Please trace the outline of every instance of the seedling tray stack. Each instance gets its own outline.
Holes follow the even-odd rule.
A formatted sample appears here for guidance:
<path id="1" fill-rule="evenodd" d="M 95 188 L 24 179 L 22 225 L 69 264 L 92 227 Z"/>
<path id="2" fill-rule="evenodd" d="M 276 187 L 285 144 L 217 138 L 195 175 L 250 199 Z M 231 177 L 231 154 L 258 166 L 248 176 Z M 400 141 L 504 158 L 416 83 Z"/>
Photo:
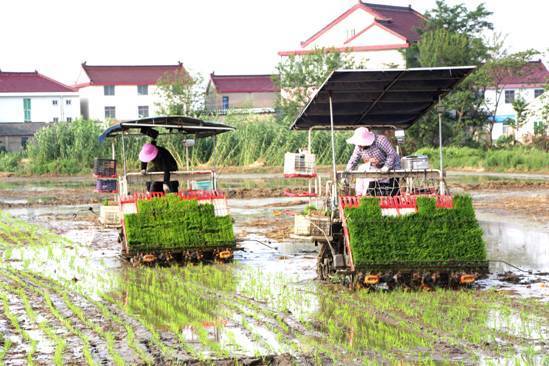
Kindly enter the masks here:
<path id="1" fill-rule="evenodd" d="M 203 193 L 187 193 L 182 194 L 150 195 L 135 197 L 136 213 L 129 213 L 124 215 L 124 253 L 130 257 L 142 255 L 173 257 L 180 256 L 196 259 L 200 259 L 211 256 L 226 259 L 232 256 L 232 252 L 235 246 L 235 239 L 232 220 L 227 211 L 223 216 L 217 215 L 211 200 L 225 198 L 218 195 L 214 197 Z M 122 203 L 128 204 L 131 197 Z"/>
<path id="2" fill-rule="evenodd" d="M 438 284 L 450 286 L 470 283 L 488 272 L 488 267 L 485 242 L 482 237 L 483 233 L 475 217 L 470 196 L 398 196 L 396 197 L 367 197 L 360 199 L 356 197 L 341 197 L 339 206 L 343 224 L 346 250 L 350 258 L 350 270 L 357 274 L 360 282 L 394 282 L 403 281 L 408 285 L 415 284 L 428 287 Z"/>

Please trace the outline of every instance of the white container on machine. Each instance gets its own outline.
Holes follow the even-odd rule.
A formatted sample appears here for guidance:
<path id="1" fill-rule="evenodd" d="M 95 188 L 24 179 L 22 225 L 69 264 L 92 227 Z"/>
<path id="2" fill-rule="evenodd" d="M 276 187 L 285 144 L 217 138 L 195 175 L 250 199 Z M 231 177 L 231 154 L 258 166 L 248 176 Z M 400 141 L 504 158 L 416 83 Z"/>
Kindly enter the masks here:
<path id="1" fill-rule="evenodd" d="M 329 217 L 321 216 L 295 215 L 294 218 L 294 234 L 300 236 L 307 236 L 320 237 L 322 238 L 326 236 L 329 237 L 331 234 L 331 221 Z"/>
<path id="2" fill-rule="evenodd" d="M 315 163 L 315 155 L 310 153 L 306 149 L 297 153 L 286 153 L 284 159 L 284 173 L 285 177 L 313 176 L 317 175 L 316 174 Z"/>
<path id="3" fill-rule="evenodd" d="M 109 206 L 102 205 L 100 208 L 99 220 L 102 225 L 116 227 L 120 226 L 121 219 L 120 214 L 120 210 L 119 206 Z"/>
<path id="4" fill-rule="evenodd" d="M 428 156 L 424 155 L 409 155 L 411 156 L 406 156 L 402 158 L 401 159 L 401 165 L 402 169 L 407 170 L 425 170 L 430 168 L 429 163 Z"/>

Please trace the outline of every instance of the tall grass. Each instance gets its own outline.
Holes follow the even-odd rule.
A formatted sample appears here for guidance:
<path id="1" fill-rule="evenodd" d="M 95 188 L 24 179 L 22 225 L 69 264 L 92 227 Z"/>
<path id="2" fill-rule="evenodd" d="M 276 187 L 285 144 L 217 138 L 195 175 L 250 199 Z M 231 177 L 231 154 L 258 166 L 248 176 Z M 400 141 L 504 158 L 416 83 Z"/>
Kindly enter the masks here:
<path id="1" fill-rule="evenodd" d="M 251 116 L 240 120 L 238 115 L 226 117 L 225 123 L 235 127 L 235 132 L 222 134 L 218 138 L 215 151 L 207 161 L 212 164 L 226 166 L 244 166 L 254 164 L 259 164 L 269 166 L 282 166 L 285 152 L 296 152 L 299 148 L 307 148 L 307 132 L 290 131 L 287 126 L 276 121 L 273 117 L 268 118 L 255 116 Z M 331 161 L 331 152 L 330 137 L 328 133 L 316 131 L 312 135 L 312 150 L 317 156 L 317 162 L 328 165 Z M 346 162 L 352 151 L 352 147 L 346 143 L 345 139 L 349 137 L 349 133 L 340 132 L 336 133 L 336 155 L 340 164 Z"/>
<path id="2" fill-rule="evenodd" d="M 221 134 L 216 139 L 216 149 L 212 138 L 200 139 L 190 151 L 193 165 L 212 166 L 282 166 L 285 152 L 294 152 L 301 148 L 307 147 L 307 131 L 290 131 L 286 125 L 276 120 L 274 116 L 242 115 L 230 115 L 224 116 L 224 123 L 236 127 L 235 131 Z M 23 174 L 67 174 L 90 173 L 96 157 L 107 158 L 111 157 L 110 142 L 99 144 L 98 137 L 106 126 L 92 121 L 76 121 L 68 123 L 56 123 L 40 130 L 28 144 L 26 152 L 18 153 L 0 153 L 0 171 L 17 172 Z M 445 151 L 445 167 L 450 168 L 466 168 L 499 171 L 549 171 L 549 152 L 539 149 L 526 147 L 486 150 L 463 147 L 446 147 Z M 331 163 L 331 144 L 329 132 L 317 131 L 312 133 L 312 149 L 317 157 L 317 163 L 322 165 Z M 182 169 L 185 165 L 185 149 L 183 145 L 184 136 L 179 135 L 165 136 L 158 137 L 158 144 L 165 147 L 172 152 Z M 128 168 L 137 169 L 139 165 L 138 154 L 144 142 L 150 140 L 145 137 L 125 138 L 125 146 Z M 346 143 L 345 139 L 349 137 L 350 132 L 336 132 L 336 159 L 338 164 L 346 163 L 351 154 L 353 146 Z M 421 148 L 417 153 L 429 155 L 434 166 L 438 167 L 438 150 L 434 148 Z M 121 171 L 121 144 L 117 142 L 117 158 Z"/>
<path id="3" fill-rule="evenodd" d="M 532 147 L 516 147 L 510 148 L 485 150 L 466 147 L 457 147 L 452 146 L 444 148 L 444 162 L 445 168 L 470 169 L 497 171 L 538 172 L 549 172 L 549 152 Z M 433 166 L 439 168 L 438 148 L 421 148 L 415 154 L 421 154 L 428 155 Z"/>

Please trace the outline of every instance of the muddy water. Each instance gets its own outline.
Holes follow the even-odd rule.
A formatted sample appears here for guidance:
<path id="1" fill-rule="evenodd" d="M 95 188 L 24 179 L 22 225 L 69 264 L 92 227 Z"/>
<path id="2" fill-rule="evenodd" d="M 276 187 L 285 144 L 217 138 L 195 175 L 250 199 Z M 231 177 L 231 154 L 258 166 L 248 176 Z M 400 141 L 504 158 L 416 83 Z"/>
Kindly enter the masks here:
<path id="1" fill-rule="evenodd" d="M 399 299 L 400 294 L 371 296 L 349 294 L 317 283 L 315 270 L 317 250 L 312 243 L 293 240 L 269 238 L 272 224 L 291 224 L 292 219 L 284 211 L 300 211 L 305 203 L 291 198 L 231 199 L 229 204 L 243 251 L 236 253 L 234 265 L 212 266 L 211 273 L 222 273 L 217 282 L 211 283 L 206 276 L 196 283 L 182 279 L 194 273 L 194 269 L 169 268 L 137 269 L 129 266 L 120 258 L 116 230 L 102 228 L 88 205 L 70 205 L 28 208 L 20 207 L 7 210 L 10 214 L 52 230 L 81 245 L 50 250 L 37 248 L 30 261 L 15 251 L 10 255 L 14 268 L 27 268 L 51 278 L 72 282 L 92 296 L 108 294 L 123 302 L 131 315 L 150 320 L 161 332 L 164 343 L 171 344 L 177 341 L 169 332 L 175 321 L 192 323 L 183 329 L 182 336 L 191 346 L 190 351 L 213 357 L 212 350 L 203 349 L 205 342 L 216 342 L 235 356 L 245 356 L 296 353 L 292 345 L 298 344 L 302 352 L 311 344 L 333 348 L 339 364 L 361 364 L 360 359 L 348 360 L 343 354 L 372 348 L 392 355 L 392 346 L 378 344 L 380 335 L 387 334 L 387 341 L 396 339 L 401 343 L 409 342 L 408 336 L 399 339 L 405 330 L 397 328 L 404 318 L 395 309 L 407 299 Z M 515 216 L 499 215 L 490 210 L 478 209 L 477 213 L 485 234 L 490 258 L 505 260 L 534 271 L 547 270 L 547 232 L 542 224 L 518 222 Z M 526 329 L 532 321 L 500 309 L 497 298 L 487 309 L 476 311 L 461 320 L 471 327 L 482 325 L 487 327 L 486 332 L 504 329 L 510 336 L 531 337 L 541 353 L 548 328 L 540 326 L 539 319 L 534 321 L 533 332 Z M 462 340 L 453 332 L 450 338 L 460 339 L 462 350 L 448 345 L 428 356 L 443 362 L 449 358 L 443 352 L 451 352 L 450 360 L 472 364 L 497 362 L 503 364 L 514 357 L 501 356 L 499 360 L 490 347 L 480 351 L 474 341 Z M 510 290 L 517 294 L 549 300 L 549 294 L 544 290 L 547 279 L 527 285 L 508 285 L 494 276 L 482 283 L 484 287 Z M 301 334 L 299 341 L 286 334 L 289 342 L 276 333 L 276 323 L 266 327 L 275 315 L 293 326 L 292 332 Z M 442 324 L 421 314 L 418 319 L 433 323 L 451 333 L 456 327 L 464 310 L 460 309 Z M 450 294 L 439 295 L 446 306 L 456 301 L 470 300 L 474 294 Z M 187 303 L 196 305 L 202 312 L 182 321 L 179 317 Z M 397 352 L 396 359 L 414 362 L 414 351 L 406 353 Z M 167 289 L 170 295 L 163 303 L 151 301 Z M 387 313 L 368 313 L 385 304 L 392 304 Z M 410 344 L 411 349 L 429 350 L 419 340 Z M 246 319 L 243 313 L 253 307 L 263 309 Z M 430 306 L 431 299 L 418 294 L 412 301 L 428 301 L 423 307 Z M 360 318 L 362 325 L 355 330 L 355 323 L 344 323 L 349 318 Z M 503 264 L 495 263 L 491 270 L 504 271 L 510 269 Z M 342 304 L 351 304 L 346 313 L 336 309 Z M 303 326 L 307 321 L 320 326 L 311 330 Z M 472 348 L 482 355 L 480 359 L 471 358 Z M 206 333 L 198 333 L 196 323 L 201 323 Z M 329 322 L 341 318 L 343 324 Z M 311 343 L 312 339 L 321 339 L 321 343 Z M 246 301 L 234 306 L 229 302 Z M 482 200 L 487 196 L 478 195 L 475 199 Z M 534 364 L 543 359 L 536 356 Z M 539 276 L 525 278 L 539 280 Z M 97 206 L 92 205 L 93 211 L 97 212 Z M 410 317 L 408 309 L 402 311 Z M 303 337 L 310 332 L 312 338 Z M 262 341 L 255 339 L 260 333 Z M 354 314 L 354 307 L 361 310 Z"/>

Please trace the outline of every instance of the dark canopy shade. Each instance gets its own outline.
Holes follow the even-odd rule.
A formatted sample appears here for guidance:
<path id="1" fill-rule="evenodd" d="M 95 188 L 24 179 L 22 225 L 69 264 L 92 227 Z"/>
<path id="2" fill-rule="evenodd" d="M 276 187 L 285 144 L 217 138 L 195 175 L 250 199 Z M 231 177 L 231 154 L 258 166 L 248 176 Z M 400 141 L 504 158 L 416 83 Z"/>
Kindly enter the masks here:
<path id="1" fill-rule="evenodd" d="M 122 122 L 112 126 L 105 130 L 99 138 L 99 142 L 104 142 L 106 138 L 118 135 L 124 131 L 135 130 L 136 135 L 140 133 L 141 128 L 145 127 L 156 128 L 164 128 L 170 131 L 190 134 L 194 134 L 196 138 L 201 138 L 213 136 L 224 132 L 233 131 L 233 127 L 221 123 L 213 122 L 208 122 L 198 119 L 181 116 L 161 116 L 159 117 L 152 117 L 129 121 Z"/>
<path id="2" fill-rule="evenodd" d="M 334 128 L 339 129 L 351 129 L 359 126 L 408 128 L 437 103 L 439 97 L 443 97 L 470 73 L 474 70 L 474 66 L 425 68 L 374 70 L 338 70 L 333 72 L 315 94 L 292 125 L 290 129 L 330 128 L 330 118 L 329 95 L 332 97 Z"/>

